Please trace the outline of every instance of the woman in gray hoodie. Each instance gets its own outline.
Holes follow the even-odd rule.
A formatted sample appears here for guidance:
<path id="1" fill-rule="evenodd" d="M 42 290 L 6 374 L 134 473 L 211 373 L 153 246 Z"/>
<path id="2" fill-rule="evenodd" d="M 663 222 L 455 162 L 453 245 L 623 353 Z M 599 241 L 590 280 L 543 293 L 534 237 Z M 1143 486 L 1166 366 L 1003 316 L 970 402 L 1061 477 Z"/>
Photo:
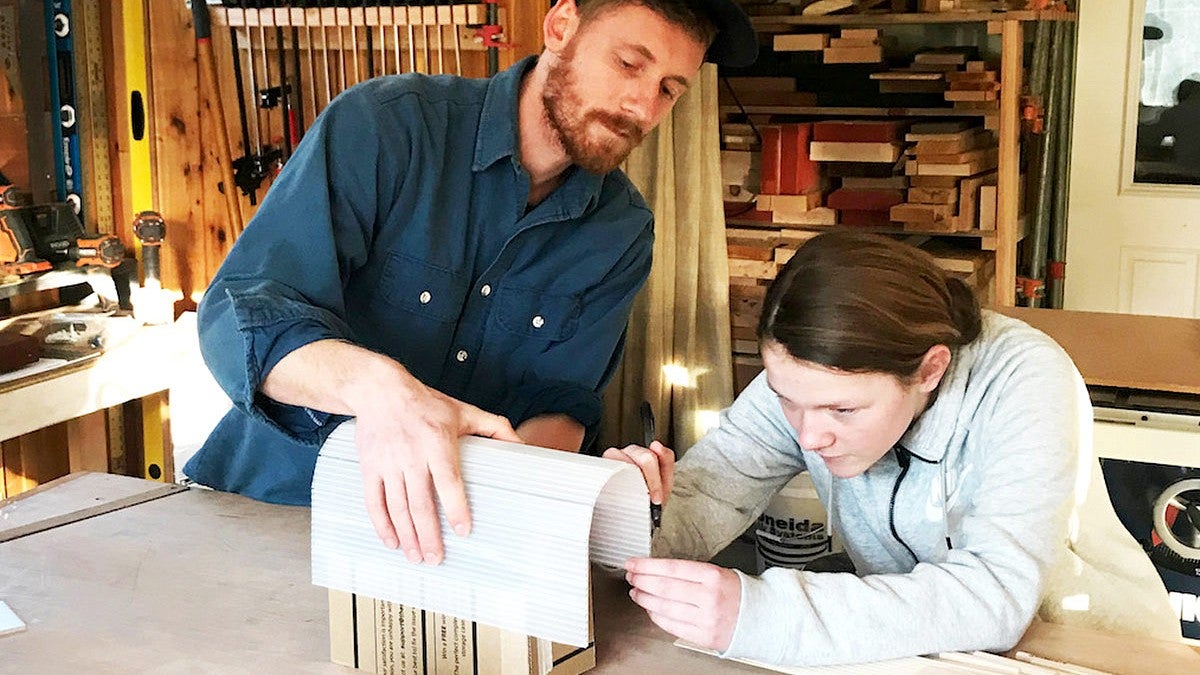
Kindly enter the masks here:
<path id="1" fill-rule="evenodd" d="M 1066 353 L 1051 339 L 1023 322 L 981 309 L 966 283 L 943 272 L 928 255 L 888 238 L 833 232 L 807 241 L 781 271 L 766 296 L 758 330 L 765 369 L 721 416 L 720 423 L 675 464 L 663 447 L 611 449 L 605 455 L 641 464 L 654 498 L 666 498 L 662 525 L 654 540 L 654 558 L 632 560 L 626 568 L 633 598 L 663 630 L 727 656 L 785 665 L 855 663 L 946 651 L 1007 649 L 1017 642 L 1033 618 L 1178 639 L 1179 627 L 1163 587 L 1146 556 L 1116 519 L 1091 454 L 1091 406 L 1081 378 Z M 756 577 L 705 562 L 753 524 L 774 494 L 796 474 L 807 471 L 854 568 L 854 573 L 826 573 L 773 568 Z"/>

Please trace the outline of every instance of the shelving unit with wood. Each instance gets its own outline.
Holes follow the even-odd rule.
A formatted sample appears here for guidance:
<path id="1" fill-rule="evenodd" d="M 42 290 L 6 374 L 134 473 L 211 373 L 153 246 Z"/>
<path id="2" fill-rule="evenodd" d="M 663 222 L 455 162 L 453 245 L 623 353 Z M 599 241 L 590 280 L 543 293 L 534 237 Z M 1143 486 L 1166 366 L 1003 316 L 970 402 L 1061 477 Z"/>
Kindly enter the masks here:
<path id="1" fill-rule="evenodd" d="M 897 236 L 929 248 L 943 266 L 970 279 L 984 302 L 1000 306 L 1015 305 L 1018 285 L 1018 245 L 1027 234 L 1022 153 L 1022 124 L 1031 125 L 1038 109 L 1025 97 L 1034 25 L 1075 21 L 1072 12 L 1032 11 L 996 12 L 877 13 L 822 16 L 795 15 L 751 16 L 764 46 L 757 66 L 745 73 L 725 73 L 720 104 L 727 225 L 731 271 L 731 305 L 735 353 L 750 356 L 757 350 L 752 337 L 754 301 L 800 241 L 823 230 L 842 227 Z M 814 184 L 786 174 L 792 157 L 782 145 L 784 186 L 762 184 L 776 178 L 774 133 L 796 133 L 799 126 L 805 150 L 800 161 L 816 162 L 821 174 Z M 889 197 L 869 205 L 875 215 L 845 220 L 846 196 L 832 177 L 846 175 L 844 166 L 822 163 L 823 158 L 873 163 L 884 170 L 865 171 L 849 183 L 864 189 L 849 196 Z M 883 136 L 818 136 L 834 122 L 855 122 Z M 870 84 L 881 85 L 878 95 L 868 89 Z M 859 144 L 824 141 L 861 140 Z"/>

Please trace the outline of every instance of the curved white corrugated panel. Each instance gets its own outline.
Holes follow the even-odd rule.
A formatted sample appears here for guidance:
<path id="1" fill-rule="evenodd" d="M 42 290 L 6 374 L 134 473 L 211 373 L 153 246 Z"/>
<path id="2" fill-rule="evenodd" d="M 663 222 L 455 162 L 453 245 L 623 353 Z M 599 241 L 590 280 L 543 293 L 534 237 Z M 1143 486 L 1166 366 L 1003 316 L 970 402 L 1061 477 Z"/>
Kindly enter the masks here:
<path id="1" fill-rule="evenodd" d="M 378 539 L 367 515 L 354 440 L 354 421 L 348 421 L 331 434 L 321 451 L 312 483 L 312 575 L 314 584 L 416 607 L 580 647 L 588 643 L 589 605 L 589 560 L 609 566 L 622 566 L 627 558 L 650 555 L 650 525 L 647 488 L 637 467 L 620 462 L 475 437 L 462 438 L 460 446 L 462 472 L 472 513 L 473 532 L 465 539 L 454 534 L 443 517 L 444 562 L 437 566 L 410 563 L 401 551 L 387 549 Z"/>

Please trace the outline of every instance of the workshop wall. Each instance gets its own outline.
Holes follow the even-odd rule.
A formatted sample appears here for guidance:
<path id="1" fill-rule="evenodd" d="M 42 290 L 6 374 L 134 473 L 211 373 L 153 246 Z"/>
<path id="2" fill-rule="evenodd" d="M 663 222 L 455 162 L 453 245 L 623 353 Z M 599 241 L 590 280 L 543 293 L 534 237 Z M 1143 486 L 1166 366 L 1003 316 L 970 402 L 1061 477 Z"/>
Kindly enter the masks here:
<path id="1" fill-rule="evenodd" d="M 190 10 L 181 2 L 148 2 L 147 7 L 148 58 L 154 202 L 169 227 L 163 254 L 163 287 L 180 291 L 183 299 L 177 305 L 177 311 L 194 307 L 237 235 L 226 204 L 219 172 L 218 118 L 212 94 L 201 86 L 200 64 Z M 514 0 L 503 4 L 509 28 L 504 38 L 511 46 L 500 50 L 500 69 L 542 48 L 541 24 L 549 4 L 544 0 Z M 214 11 L 212 43 L 220 87 L 220 95 L 233 158 L 241 154 L 241 136 L 230 32 Z M 129 227 L 134 213 L 128 202 L 128 185 L 114 191 L 114 207 L 122 238 L 128 246 L 134 243 Z M 460 51 L 464 76 L 480 77 L 486 76 L 486 53 L 480 50 Z M 114 182 L 130 180 L 126 152 L 115 133 Z M 262 114 L 263 138 L 281 140 L 283 132 L 279 113 Z M 237 200 L 241 222 L 249 222 L 257 207 L 239 190 Z M 118 97 L 122 89 L 120 68 L 114 68 L 112 93 Z M 269 176 L 257 192 L 256 202 L 260 202 L 271 182 Z M 274 68 L 278 58 L 273 50 L 268 50 L 268 66 Z M 447 45 L 444 57 L 449 64 L 455 57 Z M 119 16 L 109 16 L 114 29 L 119 25 Z M 114 56 L 119 58 L 120 44 L 112 44 Z M 119 117 L 121 100 L 112 105 Z M 311 125 L 312 117 L 309 111 L 305 121 Z"/>

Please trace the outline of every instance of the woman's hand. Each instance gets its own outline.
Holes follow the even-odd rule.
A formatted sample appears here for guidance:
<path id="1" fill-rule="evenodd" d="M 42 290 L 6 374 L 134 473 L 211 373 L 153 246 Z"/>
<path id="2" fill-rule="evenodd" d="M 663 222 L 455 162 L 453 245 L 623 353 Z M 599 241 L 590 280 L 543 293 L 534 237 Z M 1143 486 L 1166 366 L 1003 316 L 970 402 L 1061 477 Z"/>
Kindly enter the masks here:
<path id="1" fill-rule="evenodd" d="M 653 622 L 672 635 L 702 647 L 722 652 L 729 647 L 740 610 L 741 582 L 737 572 L 709 563 L 672 559 L 632 558 L 626 564 L 626 578 L 632 587 L 630 595 L 634 602 L 645 609 Z"/>
<path id="2" fill-rule="evenodd" d="M 649 448 L 633 445 L 629 445 L 623 448 L 610 448 L 603 453 L 604 458 L 617 460 L 635 465 L 641 470 L 648 488 L 651 504 L 664 504 L 668 497 L 672 486 L 675 458 L 673 451 L 657 441 L 653 441 Z"/>

